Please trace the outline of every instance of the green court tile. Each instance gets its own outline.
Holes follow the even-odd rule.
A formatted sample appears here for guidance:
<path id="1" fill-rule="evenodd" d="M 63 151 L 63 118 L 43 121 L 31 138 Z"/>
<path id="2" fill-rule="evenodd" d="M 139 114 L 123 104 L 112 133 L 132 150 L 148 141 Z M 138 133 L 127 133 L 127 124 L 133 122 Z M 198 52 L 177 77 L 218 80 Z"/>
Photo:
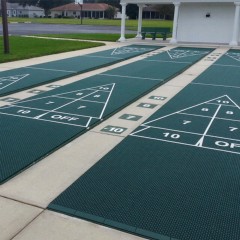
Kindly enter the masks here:
<path id="1" fill-rule="evenodd" d="M 102 74 L 103 76 L 108 75 L 112 76 L 121 77 L 122 77 L 124 81 L 124 77 L 131 77 L 136 79 L 140 78 L 147 79 L 154 81 L 161 81 L 166 78 L 175 74 L 179 74 L 182 71 L 188 68 L 191 64 L 189 63 L 183 63 L 179 64 L 179 63 L 174 64 L 174 63 L 169 64 L 169 62 L 164 62 L 148 61 L 142 60 L 144 61 L 138 61 L 130 65 L 126 65 L 120 68 L 114 69 L 105 73 Z"/>
<path id="2" fill-rule="evenodd" d="M 111 70 L 106 73 L 102 74 L 103 76 L 106 74 L 114 76 L 121 76 L 124 80 L 124 76 L 136 78 L 143 78 L 155 81 L 160 81 L 169 77 L 170 76 L 172 77 L 177 75 L 185 70 L 197 61 L 209 54 L 213 49 L 195 49 L 185 50 L 185 48 L 176 48 L 170 51 L 180 51 L 185 54 L 192 51 L 194 52 L 198 50 L 201 53 L 190 57 L 179 58 L 176 62 L 175 59 L 171 59 L 168 52 L 164 52 L 137 62 L 130 65 L 123 66 L 123 67 Z M 154 60 L 162 60 L 163 62 L 159 62 Z M 167 60 L 165 62 L 163 60 Z"/>
<path id="3" fill-rule="evenodd" d="M 178 47 L 173 49 L 172 49 L 165 52 L 160 55 L 156 55 L 148 58 L 148 60 L 165 61 L 171 61 L 177 63 L 190 62 L 194 62 L 199 60 L 199 58 L 205 57 L 205 56 L 213 51 L 213 49 L 211 48 L 198 48 L 182 47 Z"/>
<path id="4" fill-rule="evenodd" d="M 209 68 L 202 74 L 193 81 L 193 83 L 198 84 L 206 84 L 216 86 L 225 86 L 226 88 L 233 87 L 240 87 L 239 74 L 240 76 L 240 65 L 239 67 L 225 66 L 218 65 L 214 65 Z"/>
<path id="5" fill-rule="evenodd" d="M 232 49 L 230 50 L 226 53 L 217 61 L 216 62 L 215 64 L 225 65 L 232 66 L 240 67 L 240 50 Z"/>
<path id="6" fill-rule="evenodd" d="M 151 51 L 162 47 L 156 46 L 135 45 L 131 45 L 126 47 L 121 47 L 87 55 L 70 58 L 34 65 L 28 67 L 22 68 L 6 71 L 0 72 L 0 96 L 6 95 L 15 92 L 23 90 L 29 88 L 55 81 L 78 74 L 82 73 L 96 69 L 116 63 Z"/>
<path id="7" fill-rule="evenodd" d="M 226 112 L 226 108 L 235 106 L 236 111 L 239 111 L 240 98 L 238 89 L 220 87 L 193 85 L 189 85 L 179 93 L 148 119 L 129 136 L 125 138 L 122 142 L 107 154 L 54 200 L 50 205 L 49 209 L 65 213 L 59 209 L 59 205 L 109 220 L 99 223 L 151 239 L 206 239 L 219 240 L 240 239 L 240 210 L 239 206 L 240 198 L 239 190 L 240 186 L 240 163 L 239 159 L 240 149 L 240 137 L 234 132 L 240 129 L 226 128 L 234 122 L 231 118 L 218 120 L 218 115 L 221 111 Z M 202 104 L 205 109 L 214 105 L 214 114 L 209 114 L 199 108 Z M 187 113 L 190 109 L 193 113 Z M 164 125 L 162 120 L 166 118 Z M 187 131 L 183 130 L 187 126 Z M 84 218 L 92 221 L 90 218 Z"/>
<path id="8" fill-rule="evenodd" d="M 184 68 L 177 68 L 177 70 L 173 67 L 162 81 L 155 81 L 143 78 L 121 77 L 111 76 L 107 71 L 105 76 L 101 74 L 54 89 L 30 98 L 19 101 L 8 106 L 4 106 L 0 108 L 0 127 L 2 130 L 0 137 L 0 182 L 4 182 L 8 179 L 32 164 L 40 160 L 70 141 L 118 111 L 156 88 L 180 72 L 187 66 L 180 64 Z M 142 46 L 134 47 L 133 53 L 129 53 L 129 49 L 115 49 L 115 54 L 118 55 L 126 54 L 127 56 L 142 53 Z M 26 75 L 22 75 L 15 78 L 11 78 L 11 81 L 18 81 L 22 83 L 20 78 Z M 156 68 L 154 71 L 156 75 L 161 74 L 161 68 Z M 129 68 L 135 71 L 133 62 Z M 168 69 L 171 69 L 172 63 L 169 63 Z M 152 49 L 151 45 L 150 48 L 146 47 L 145 51 Z"/>

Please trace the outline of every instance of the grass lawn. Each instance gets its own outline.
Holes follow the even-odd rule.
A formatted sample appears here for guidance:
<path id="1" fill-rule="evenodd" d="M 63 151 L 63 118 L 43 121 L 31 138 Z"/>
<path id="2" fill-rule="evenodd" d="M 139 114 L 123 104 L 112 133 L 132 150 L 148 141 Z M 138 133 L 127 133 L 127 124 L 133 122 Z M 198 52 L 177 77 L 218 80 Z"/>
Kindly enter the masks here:
<path id="1" fill-rule="evenodd" d="M 101 46 L 105 45 L 101 43 L 83 42 L 77 41 L 57 40 L 45 39 L 29 38 L 13 36 L 10 36 L 10 54 L 3 54 L 3 40 L 0 36 L 0 63 L 18 60 L 25 59 L 47 55 L 64 52 L 77 50 Z"/>
<path id="2" fill-rule="evenodd" d="M 120 34 L 115 34 L 97 33 L 89 34 L 81 33 L 78 33 L 74 34 L 47 34 L 35 35 L 38 36 L 47 37 L 62 38 L 77 39 L 88 40 L 105 41 L 115 42 L 120 38 Z M 125 37 L 128 38 L 133 38 L 137 35 L 135 34 L 126 34 Z"/>
<path id="3" fill-rule="evenodd" d="M 80 24 L 81 19 L 69 19 L 49 18 L 8 18 L 8 23 L 15 22 L 27 22 L 36 23 L 55 24 Z M 121 26 L 121 20 L 98 19 L 83 19 L 83 24 L 86 25 L 102 25 L 117 26 Z M 173 21 L 165 20 L 153 19 L 155 20 L 144 20 L 143 18 L 143 27 L 171 27 L 172 29 Z M 138 20 L 126 20 L 126 26 L 128 29 L 137 30 Z"/>

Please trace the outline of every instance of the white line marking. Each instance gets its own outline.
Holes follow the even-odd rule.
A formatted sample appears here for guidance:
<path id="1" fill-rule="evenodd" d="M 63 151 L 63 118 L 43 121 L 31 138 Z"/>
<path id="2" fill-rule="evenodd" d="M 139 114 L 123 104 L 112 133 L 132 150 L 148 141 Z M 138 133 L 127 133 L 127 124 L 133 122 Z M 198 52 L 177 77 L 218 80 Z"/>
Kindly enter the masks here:
<path id="1" fill-rule="evenodd" d="M 230 88 L 240 88 L 240 87 L 236 86 L 223 85 L 215 84 L 208 84 L 204 83 L 193 82 L 189 84 L 193 84 L 203 85 L 212 86 L 223 87 Z"/>
<path id="2" fill-rule="evenodd" d="M 218 99 L 224 97 L 228 96 L 226 95 L 222 95 L 222 96 L 206 101 L 195 105 L 184 109 L 178 111 L 164 116 L 153 120 L 148 122 L 144 123 L 146 125 L 150 123 L 154 122 L 167 117 L 170 116 L 171 116 L 178 113 L 188 110 L 193 108 L 207 103 Z"/>
<path id="3" fill-rule="evenodd" d="M 174 61 L 160 60 L 150 60 L 146 59 L 145 61 L 145 59 L 141 61 L 155 62 L 167 62 L 181 64 L 192 64 L 192 62 L 180 62 Z"/>
<path id="4" fill-rule="evenodd" d="M 106 108 L 111 95 L 115 86 L 115 83 L 113 83 L 112 86 L 112 88 L 107 99 L 107 101 L 106 101 L 101 113 L 99 117 L 101 119 L 104 112 Z"/>
<path id="5" fill-rule="evenodd" d="M 92 119 L 92 118 L 91 116 L 86 124 L 86 127 L 88 127 Z"/>
<path id="6" fill-rule="evenodd" d="M 134 135 L 145 130 L 149 129 L 151 127 L 141 125 L 141 127 L 145 127 L 144 128 L 130 134 L 130 135 Z"/>
<path id="7" fill-rule="evenodd" d="M 37 119 L 37 120 L 42 121 L 51 122 L 59 124 L 63 124 L 68 125 L 80 127 L 86 127 L 86 125 L 80 125 L 67 123 L 50 120 L 42 119 Z M 31 120 L 36 120 L 35 118 L 25 116 L 12 114 L 5 113 L 1 113 L 0 111 L 0 114 L 14 116 L 24 118 L 33 119 Z"/>
<path id="8" fill-rule="evenodd" d="M 90 102 L 95 103 L 104 104 L 106 102 L 93 101 L 89 100 L 81 99 L 81 101 L 86 102 Z"/>
<path id="9" fill-rule="evenodd" d="M 231 107 L 235 107 L 237 106 L 233 105 L 228 104 L 230 105 L 225 104 L 221 104 L 222 106 Z M 217 103 L 208 103 L 206 104 L 216 105 L 220 105 Z"/>
<path id="10" fill-rule="evenodd" d="M 231 55 L 232 54 L 227 52 L 225 55 L 237 61 L 240 61 L 240 59 L 238 59 Z"/>
<path id="11" fill-rule="evenodd" d="M 227 97 L 228 99 L 233 102 L 235 106 L 239 109 L 240 109 L 239 105 L 234 102 L 236 101 L 233 101 L 228 95 Z"/>
<path id="12" fill-rule="evenodd" d="M 147 78 L 137 77 L 121 75 L 107 74 L 100 74 L 98 75 L 108 76 L 117 77 L 126 78 L 141 79 L 148 80 L 161 81 L 165 79 L 159 79 Z"/>
<path id="13" fill-rule="evenodd" d="M 210 150 L 220 151 L 232 153 L 236 154 L 240 154 L 239 152 L 235 152 L 226 150 L 218 149 L 219 148 L 214 148 L 202 146 L 201 147 L 189 144 L 178 142 L 171 141 L 167 140 L 160 139 L 148 137 L 143 136 L 133 135 L 133 137 L 143 138 L 148 139 L 160 141 L 174 143 L 181 144 L 179 145 L 191 146 L 199 148 L 212 149 Z M 132 136 L 131 134 L 130 136 Z"/>
<path id="14" fill-rule="evenodd" d="M 89 56 L 85 55 L 85 57 L 89 57 L 100 58 L 105 58 L 109 59 L 107 58 L 114 59 L 122 59 L 124 58 L 116 57 L 109 57 L 105 56 L 107 57 L 101 56 L 95 56 L 93 55 Z"/>
<path id="15" fill-rule="evenodd" d="M 221 120 L 231 121 L 236 122 L 240 122 L 240 120 L 231 119 L 225 118 L 216 117 L 216 119 Z"/>
<path id="16" fill-rule="evenodd" d="M 214 63 L 213 65 L 215 66 L 228 67 L 232 67 L 239 68 L 240 66 L 236 65 L 227 65 Z"/>
<path id="17" fill-rule="evenodd" d="M 166 128 L 156 127 L 150 126 L 152 127 L 146 126 L 143 124 L 140 126 L 151 128 L 165 130 L 173 131 L 174 132 L 178 132 L 185 133 L 189 134 L 202 136 L 202 134 L 201 133 L 197 133 L 184 131 L 172 129 Z"/>
<path id="18" fill-rule="evenodd" d="M 28 107 L 17 105 L 10 105 L 9 107 L 1 108 L 0 109 L 0 114 L 2 109 L 14 108 L 14 107 L 33 110 L 43 111 L 47 113 L 48 113 L 52 112 L 50 110 L 42 109 L 38 108 Z M 74 116 L 83 117 L 89 118 L 90 117 L 98 119 L 98 117 L 96 117 L 85 115 L 70 113 L 63 112 L 59 111 L 54 111 L 51 113 L 58 113 L 70 115 Z M 36 117 L 31 117 L 34 118 Z"/>
<path id="19" fill-rule="evenodd" d="M 184 133 L 193 135 L 202 136 L 202 134 L 198 133 L 184 131 L 172 129 L 166 128 L 156 127 L 152 127 L 146 126 L 143 124 L 139 127 L 145 127 L 145 128 L 135 132 L 129 135 L 135 136 L 136 133 L 136 136 L 143 136 L 141 135 L 137 135 L 138 133 L 146 130 L 150 128 L 158 129 L 162 130 L 166 130 L 171 131 L 177 133 Z M 206 134 L 206 137 L 219 138 L 223 139 L 240 141 L 240 139 L 230 138 L 218 136 Z M 163 138 L 158 138 L 161 139 Z"/>
<path id="20" fill-rule="evenodd" d="M 61 106 L 51 110 L 46 113 L 40 115 L 34 118 L 37 119 L 38 119 L 43 116 L 49 113 L 56 111 L 56 110 L 64 107 L 75 102 L 79 101 L 81 98 L 80 99 L 76 99 L 72 101 Z M 92 94 L 96 93 L 97 91 L 94 92 L 89 94 L 85 96 L 85 97 Z"/>
<path id="21" fill-rule="evenodd" d="M 196 144 L 196 146 L 200 146 L 201 147 L 203 143 L 205 136 L 207 133 L 213 122 L 221 107 L 221 104 L 220 104 L 211 120 L 206 129 L 204 133 L 203 134 L 203 135 L 200 139 Z"/>
<path id="22" fill-rule="evenodd" d="M 240 142 L 240 139 L 237 139 L 224 137 L 212 135 L 206 135 L 206 137 L 217 138 L 223 139 L 232 140 Z"/>
<path id="23" fill-rule="evenodd" d="M 105 85 L 101 85 L 90 88 L 81 89 L 67 92 L 56 94 L 50 95 L 43 97 L 38 97 L 33 99 L 20 101 L 17 103 L 22 103 L 34 101 L 47 98 L 52 97 L 58 97 L 65 98 L 61 96 L 64 95 L 71 93 L 80 92 L 85 90 L 89 90 L 96 91 L 96 89 L 93 88 L 97 88 L 110 85 L 112 84 L 107 84 Z M 105 92 L 109 92 L 110 91 L 101 90 L 97 90 L 99 91 Z M 79 98 L 77 99 L 79 99 L 83 98 L 81 97 Z M 73 99 L 75 98 L 71 98 L 69 99 Z M 61 87 L 64 88 L 64 87 L 65 86 Z"/>
<path id="24" fill-rule="evenodd" d="M 25 67 L 23 68 L 33 69 L 42 70 L 51 71 L 62 72 L 77 73 L 77 71 L 69 71 L 65 70 L 51 69 L 42 68 L 32 67 Z"/>
<path id="25" fill-rule="evenodd" d="M 11 82 L 3 87 L 1 88 L 0 89 L 1 90 L 15 83 L 16 83 L 21 80 L 30 75 L 31 74 L 24 74 L 23 77 L 20 78 L 16 80 L 11 80 L 13 82 Z M 9 81 L 9 80 L 5 80 L 5 81 Z M 20 75 L 15 75 L 18 76 Z"/>
<path id="26" fill-rule="evenodd" d="M 179 112 L 181 113 L 177 113 L 177 114 L 186 115 L 199 117 L 210 118 L 212 118 L 212 116 L 208 116 L 195 114 L 183 113 Z"/>

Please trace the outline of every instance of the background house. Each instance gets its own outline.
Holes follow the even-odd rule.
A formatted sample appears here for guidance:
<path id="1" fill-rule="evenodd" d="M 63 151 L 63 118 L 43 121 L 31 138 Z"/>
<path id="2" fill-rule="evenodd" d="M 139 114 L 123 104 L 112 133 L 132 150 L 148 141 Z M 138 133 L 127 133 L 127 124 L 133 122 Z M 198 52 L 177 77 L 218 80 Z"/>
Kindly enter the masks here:
<path id="1" fill-rule="evenodd" d="M 17 3 L 7 3 L 7 11 L 8 17 L 27 17 L 31 18 L 38 17 L 43 17 L 44 15 L 44 9 L 34 6 L 28 6 L 30 5 L 22 6 Z M 1 8 L 1 3 L 0 5 L 0 10 Z"/>
<path id="2" fill-rule="evenodd" d="M 116 13 L 117 9 L 107 4 L 103 3 L 84 3 L 82 6 L 82 13 L 84 18 L 91 18 L 104 19 L 108 17 L 109 12 L 111 8 L 116 10 L 115 11 Z M 79 18 L 81 15 L 81 6 L 77 4 L 73 3 L 69 3 L 71 4 L 68 4 L 57 7 L 51 9 L 51 17 L 68 17 Z"/>

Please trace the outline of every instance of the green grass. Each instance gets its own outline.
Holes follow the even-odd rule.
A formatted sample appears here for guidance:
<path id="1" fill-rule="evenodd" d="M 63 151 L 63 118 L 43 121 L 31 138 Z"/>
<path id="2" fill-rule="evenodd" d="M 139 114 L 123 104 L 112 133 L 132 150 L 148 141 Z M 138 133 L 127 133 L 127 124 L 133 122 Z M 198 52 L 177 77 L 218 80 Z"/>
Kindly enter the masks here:
<path id="1" fill-rule="evenodd" d="M 8 23 L 15 22 L 29 22 L 34 23 L 53 24 L 80 24 L 80 19 L 69 19 L 49 18 L 8 18 Z M 121 20 L 98 19 L 83 19 L 83 24 L 86 25 L 102 25 L 117 26 L 121 26 Z M 143 20 L 143 27 L 171 27 L 172 29 L 173 21 L 165 20 L 164 20 L 155 19 L 153 20 Z M 126 26 L 128 29 L 137 30 L 138 21 L 136 20 L 126 20 Z"/>
<path id="2" fill-rule="evenodd" d="M 11 36 L 10 39 L 10 54 L 3 54 L 3 40 L 0 36 L 0 63 L 13 61 L 18 60 L 31 58 L 58 53 L 77 50 L 95 47 L 105 45 L 101 43 L 83 42 L 78 41 L 56 40 L 47 39 L 27 38 L 23 37 Z"/>
<path id="3" fill-rule="evenodd" d="M 120 38 L 120 34 L 109 34 L 99 33 L 89 34 L 81 33 L 78 33 L 74 34 L 47 34 L 35 35 L 38 36 L 46 37 L 63 38 L 75 39 L 88 40 L 105 41 L 115 42 Z M 135 34 L 126 34 L 125 38 L 133 38 L 137 35 Z"/>

